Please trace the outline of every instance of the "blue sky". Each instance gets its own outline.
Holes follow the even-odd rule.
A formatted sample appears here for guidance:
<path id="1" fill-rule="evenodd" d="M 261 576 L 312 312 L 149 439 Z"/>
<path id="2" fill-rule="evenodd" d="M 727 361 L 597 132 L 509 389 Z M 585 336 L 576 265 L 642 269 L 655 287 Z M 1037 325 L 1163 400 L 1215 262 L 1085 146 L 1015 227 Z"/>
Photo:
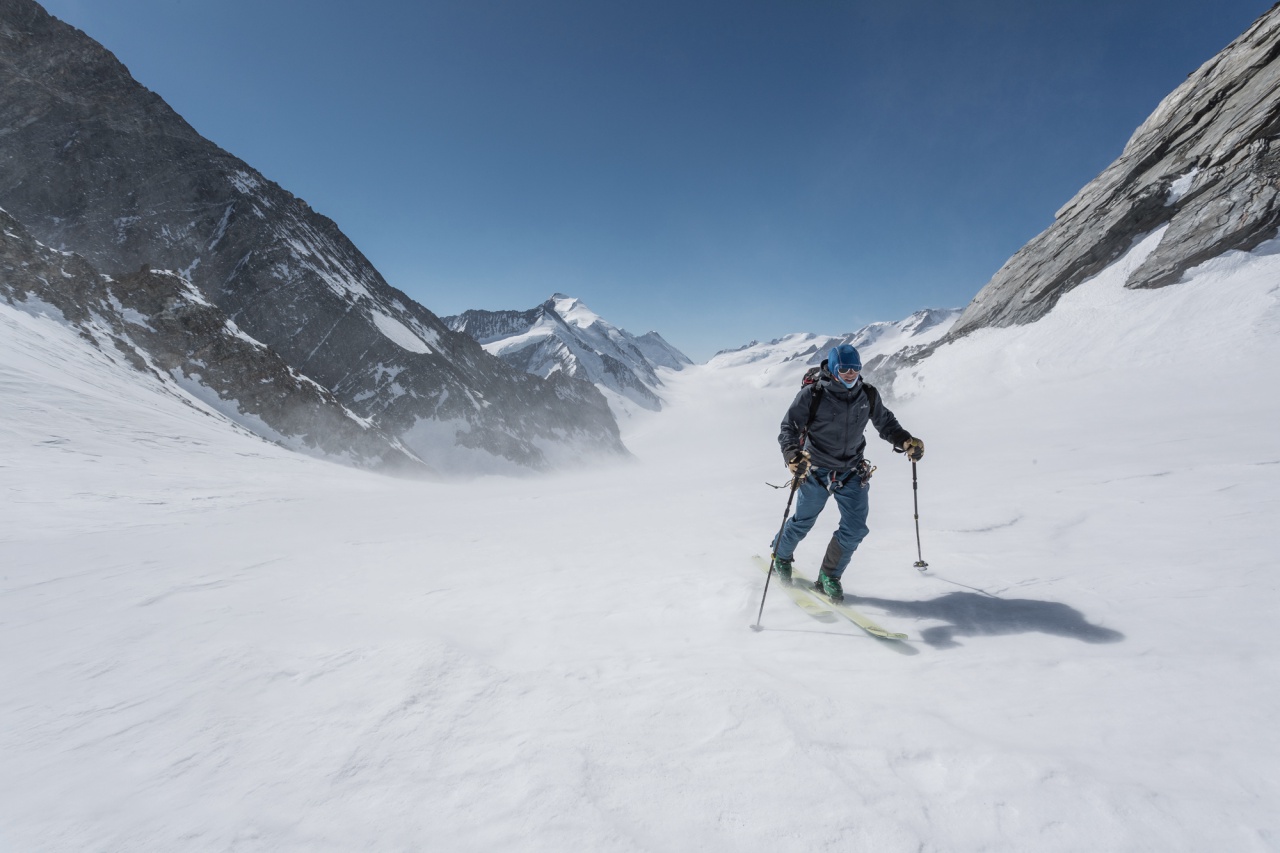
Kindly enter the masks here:
<path id="1" fill-rule="evenodd" d="M 45 8 L 99 40 L 200 132 L 334 219 L 391 282 L 435 312 L 531 307 L 557 291 L 579 296 L 597 313 L 637 334 L 654 328 L 699 361 L 721 349 L 797 331 L 844 332 L 876 320 L 898 320 L 921 307 L 964 306 L 1014 251 L 1050 224 L 1054 211 L 1117 156 L 1132 132 L 1166 94 L 1267 10 L 1271 0 L 770 0 L 602 2 L 598 0 L 363 0 L 47 0 Z"/>

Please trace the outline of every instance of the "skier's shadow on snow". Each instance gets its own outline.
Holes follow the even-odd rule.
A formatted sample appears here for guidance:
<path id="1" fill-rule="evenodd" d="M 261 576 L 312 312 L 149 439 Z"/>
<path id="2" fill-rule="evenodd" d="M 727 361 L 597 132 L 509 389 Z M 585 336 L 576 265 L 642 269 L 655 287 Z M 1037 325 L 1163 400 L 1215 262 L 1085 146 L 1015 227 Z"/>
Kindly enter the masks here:
<path id="1" fill-rule="evenodd" d="M 894 615 L 943 621 L 950 624 L 931 627 L 920 632 L 921 639 L 929 646 L 940 649 L 959 647 L 956 636 L 992 636 L 1036 632 L 1075 639 L 1089 643 L 1114 643 L 1126 639 L 1121 632 L 1091 624 L 1080 611 L 1062 603 L 1025 599 L 1005 599 L 974 593 L 954 592 L 926 601 L 905 601 L 846 595 L 850 603 L 877 606 Z"/>

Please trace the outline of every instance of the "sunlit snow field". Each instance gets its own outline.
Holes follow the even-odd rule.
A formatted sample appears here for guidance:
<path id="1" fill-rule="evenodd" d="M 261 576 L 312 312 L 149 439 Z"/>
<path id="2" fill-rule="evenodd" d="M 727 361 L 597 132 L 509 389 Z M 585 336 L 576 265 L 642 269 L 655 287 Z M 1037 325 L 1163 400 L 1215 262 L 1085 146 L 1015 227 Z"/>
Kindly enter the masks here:
<path id="1" fill-rule="evenodd" d="M 845 577 L 854 605 L 912 639 L 885 644 L 844 623 L 815 622 L 774 588 L 753 634 L 764 578 L 748 558 L 766 551 L 787 502 L 775 434 L 804 366 L 722 359 L 666 378 L 667 410 L 623 423 L 633 462 L 549 476 L 438 483 L 387 479 L 287 453 L 115 370 L 54 321 L 0 304 L 0 815 L 0 851 L 979 851 L 1265 851 L 1280 848 L 1280 679 L 1275 636 L 1280 538 L 1280 253 L 1231 254 L 1200 269 L 1190 283 L 1155 291 L 1123 291 L 1122 270 L 1152 248 L 1146 244 L 1030 326 L 977 332 L 899 379 L 896 415 L 927 443 L 918 492 L 926 575 L 916 572 L 910 465 L 871 433 L 872 531 Z M 812 575 L 835 521 L 833 507 L 797 555 Z"/>

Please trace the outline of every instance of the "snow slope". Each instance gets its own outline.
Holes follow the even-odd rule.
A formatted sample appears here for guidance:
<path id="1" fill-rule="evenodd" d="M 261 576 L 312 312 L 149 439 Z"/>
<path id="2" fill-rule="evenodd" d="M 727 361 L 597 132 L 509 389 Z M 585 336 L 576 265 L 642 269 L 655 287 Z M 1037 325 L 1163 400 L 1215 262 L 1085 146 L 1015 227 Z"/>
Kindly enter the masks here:
<path id="1" fill-rule="evenodd" d="M 667 374 L 668 410 L 629 422 L 633 464 L 546 477 L 447 484 L 398 481 L 288 454 L 198 409 L 100 372 L 93 353 L 50 323 L 0 305 L 0 456 L 6 507 L 0 526 L 0 851 L 678 850 L 791 851 L 1268 851 L 1280 844 L 1274 555 L 1280 548 L 1280 406 L 1274 393 L 1280 353 L 1280 255 L 1261 250 L 1208 263 L 1186 284 L 1155 291 L 1123 291 L 1118 267 L 1071 292 L 1036 325 L 974 333 L 899 378 L 897 414 L 929 447 L 919 467 L 923 549 L 934 570 L 916 573 L 909 466 L 873 436 L 872 532 L 847 577 L 863 608 L 913 639 L 887 646 L 844 624 L 814 622 L 774 589 L 764 607 L 764 633 L 751 633 L 764 578 L 746 559 L 765 549 L 785 505 L 775 433 L 793 384 L 769 380 L 760 364 L 706 365 Z M 812 570 L 835 520 L 825 517 L 797 556 Z"/>

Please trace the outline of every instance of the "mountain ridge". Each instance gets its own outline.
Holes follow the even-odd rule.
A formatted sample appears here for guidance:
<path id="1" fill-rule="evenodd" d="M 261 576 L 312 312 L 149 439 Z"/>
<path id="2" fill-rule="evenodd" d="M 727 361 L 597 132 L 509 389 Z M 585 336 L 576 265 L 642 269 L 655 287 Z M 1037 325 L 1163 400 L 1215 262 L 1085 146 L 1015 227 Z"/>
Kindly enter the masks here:
<path id="1" fill-rule="evenodd" d="M 175 273 L 142 267 L 135 272 L 110 276 L 99 274 L 83 257 L 42 246 L 6 210 L 0 212 L 0 298 L 16 307 L 47 314 L 71 328 L 112 362 L 134 370 L 181 400 L 196 399 L 258 435 L 293 450 L 367 468 L 394 473 L 432 474 L 430 467 L 398 441 L 342 405 L 331 392 L 290 367 L 273 350 L 243 332 L 188 281 Z"/>
<path id="2" fill-rule="evenodd" d="M 821 363 L 833 347 L 843 344 L 855 345 L 862 359 L 864 378 L 891 396 L 893 373 L 884 370 L 886 365 L 892 367 L 903 354 L 920 350 L 944 338 L 960 315 L 962 308 L 926 308 L 915 312 L 900 321 L 876 321 L 844 335 L 824 335 L 806 332 L 794 333 L 766 342 L 754 341 L 741 347 L 716 353 L 707 363 L 714 367 L 739 367 L 758 364 L 767 375 L 766 384 L 797 384 L 805 368 Z"/>

